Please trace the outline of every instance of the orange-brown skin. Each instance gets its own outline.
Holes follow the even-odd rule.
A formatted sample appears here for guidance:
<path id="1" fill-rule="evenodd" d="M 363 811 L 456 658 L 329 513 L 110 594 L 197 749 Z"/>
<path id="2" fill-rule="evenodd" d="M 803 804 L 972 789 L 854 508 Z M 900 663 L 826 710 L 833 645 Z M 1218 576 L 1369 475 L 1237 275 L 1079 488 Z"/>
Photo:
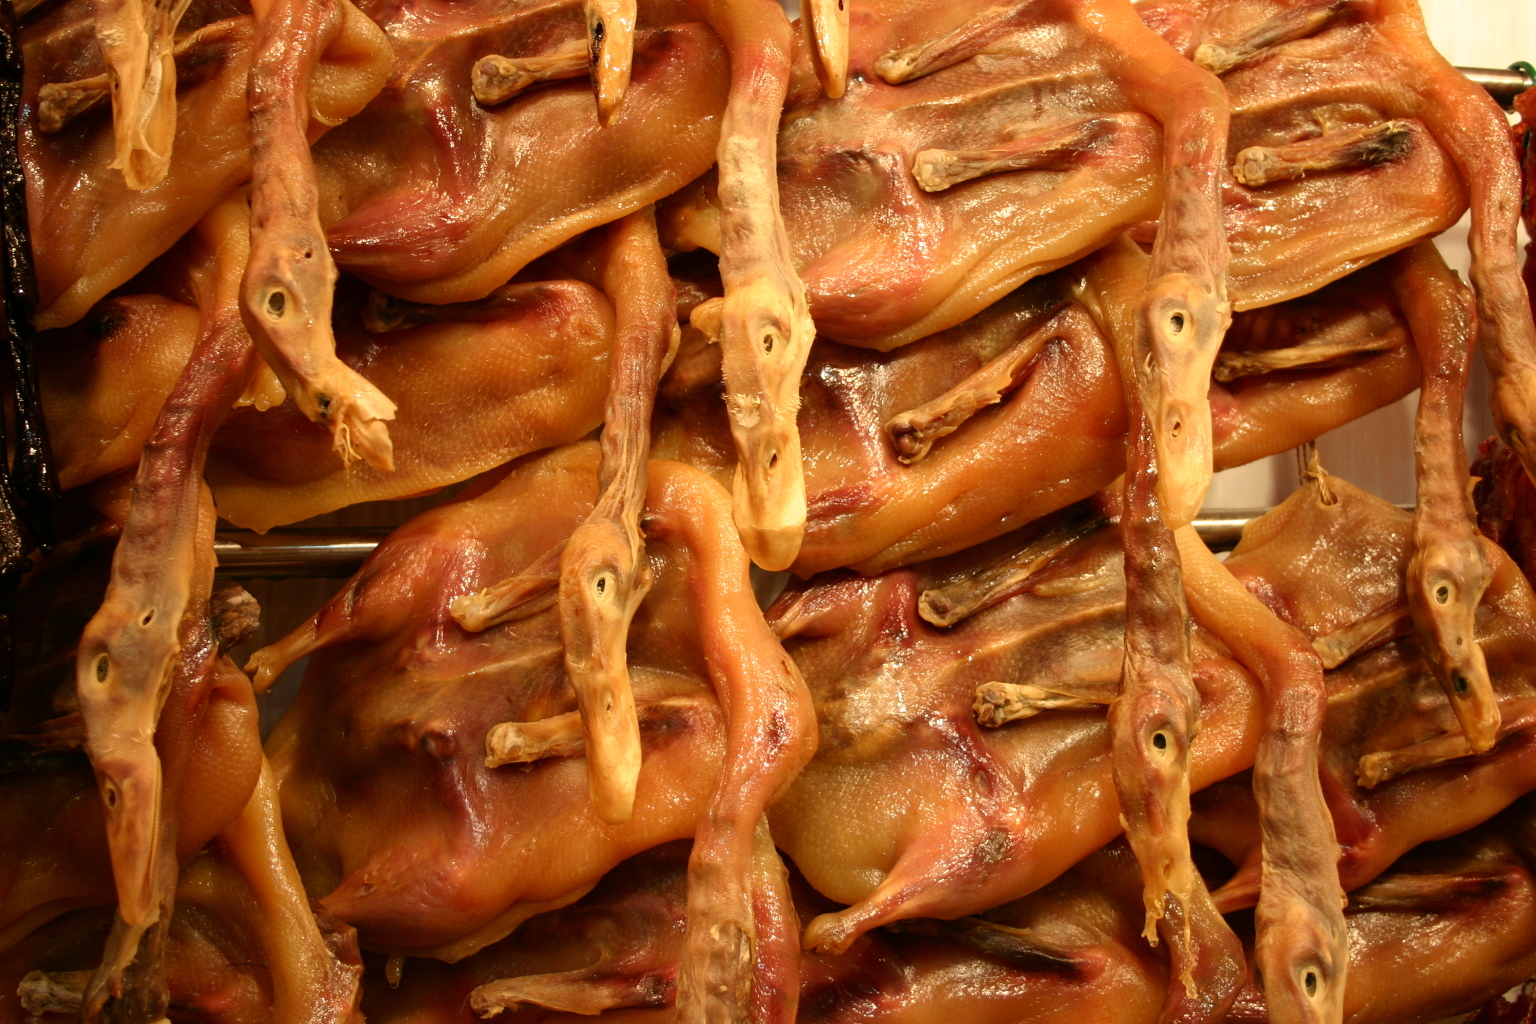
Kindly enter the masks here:
<path id="1" fill-rule="evenodd" d="M 771 814 L 775 837 L 817 890 L 850 907 L 808 923 L 806 945 L 826 952 L 843 949 L 859 935 L 895 920 L 969 915 L 1039 888 L 1122 831 L 1111 766 L 1110 730 L 1100 709 L 1117 694 L 1124 660 L 1125 598 L 1118 531 L 1106 527 L 1069 546 L 1025 580 L 994 595 L 991 604 L 950 627 L 936 628 L 919 616 L 920 597 L 1012 552 L 1039 531 L 991 542 L 956 556 L 867 578 L 839 571 L 790 588 L 768 614 L 803 670 L 816 702 L 822 737 L 817 755 Z M 1202 732 L 1191 748 L 1190 786 L 1196 790 L 1240 769 L 1250 758 L 1259 733 L 1257 698 L 1252 680 L 1196 630 L 1192 671 L 1203 711 Z M 977 722 L 978 687 L 993 682 L 1041 684 L 1085 696 L 1088 709 L 1047 711 L 991 729 Z M 1220 918 L 1190 921 L 1196 935 Z"/>
<path id="2" fill-rule="evenodd" d="M 1454 224 L 1465 200 L 1472 210 L 1471 282 L 1477 297 L 1478 328 L 1494 379 L 1493 412 L 1500 433 L 1535 474 L 1536 458 L 1525 441 L 1536 429 L 1536 328 L 1519 274 L 1516 241 L 1521 195 L 1520 168 L 1510 148 L 1508 121 L 1495 102 L 1434 50 L 1415 0 L 1370 0 L 1342 5 L 1329 0 L 1251 0 L 1231 5 L 1179 0 L 1142 11 L 1179 49 L 1223 75 L 1234 109 L 1233 146 L 1279 145 L 1318 135 L 1317 115 L 1328 118 L 1329 130 L 1401 119 L 1411 133 L 1411 143 L 1383 163 L 1249 191 L 1231 183 L 1236 214 L 1227 221 L 1252 241 L 1233 238 L 1235 300 L 1239 309 L 1297 294 Z M 1309 196 L 1334 209 L 1333 232 L 1305 221 Z M 1243 279 L 1245 270 L 1287 278 L 1256 289 Z M 1244 268 L 1243 248 L 1258 258 Z M 1282 258 L 1287 247 L 1299 258 Z"/>
<path id="3" fill-rule="evenodd" d="M 107 808 L 107 828 L 120 911 L 112 949 L 86 1000 L 93 1007 L 132 959 L 143 931 L 168 915 L 175 875 L 175 829 L 165 819 L 175 806 L 180 764 L 166 768 L 156 747 L 157 723 L 177 686 L 206 678 L 208 666 L 187 664 L 200 650 L 183 646 L 205 630 L 206 602 L 211 588 L 213 512 L 201 482 L 201 468 L 218 422 L 244 387 L 251 347 L 236 313 L 235 286 L 244 262 L 244 202 L 238 194 L 208 217 L 195 241 L 189 282 L 205 315 L 197 348 L 166 403 L 140 464 L 133 502 L 113 559 L 112 579 L 102 606 L 86 628 L 78 647 L 76 677 L 85 741 Z M 174 760 L 179 761 L 186 748 L 167 737 Z"/>
<path id="4" fill-rule="evenodd" d="M 602 436 L 603 457 L 599 470 L 600 497 L 590 517 L 573 532 L 560 554 L 559 605 L 567 672 L 579 696 L 594 806 L 605 821 L 622 822 L 631 814 L 641 757 L 638 721 L 627 671 L 625 649 L 631 622 L 651 583 L 640 523 L 645 496 L 652 406 L 664 363 L 676 342 L 675 291 L 656 234 L 653 210 L 648 208 L 614 223 L 599 257 L 603 288 L 614 304 L 616 321 Z M 478 631 L 518 613 L 530 590 L 526 579 L 517 576 L 455 602 L 455 619 L 465 628 Z"/>
<path id="5" fill-rule="evenodd" d="M 103 116 L 79 116 L 51 132 L 32 117 L 21 124 L 21 153 L 26 170 L 39 293 L 38 326 L 45 329 L 73 324 L 104 296 L 133 277 L 190 230 L 217 202 L 252 176 L 247 87 L 255 29 L 249 14 L 208 21 L 233 11 L 219 4 L 192 4 L 182 22 L 175 90 L 161 95 L 174 98 L 176 128 L 164 181 L 145 191 L 130 190 L 121 173 L 109 168 L 115 154 L 111 121 Z M 39 111 L 43 86 L 65 86 L 98 76 L 102 69 L 101 54 L 94 41 L 90 2 L 74 0 L 45 9 L 22 30 L 26 59 L 25 93 L 29 110 Z M 377 68 L 339 49 L 323 55 L 310 91 L 315 135 L 361 110 L 378 86 Z"/>
<path id="6" fill-rule="evenodd" d="M 244 323 L 261 354 L 302 413 L 330 428 L 336 449 L 348 465 L 360 458 L 378 470 L 391 470 L 393 463 L 386 421 L 393 418 L 396 406 L 368 381 L 336 358 L 331 315 L 337 273 L 320 221 L 318 188 L 310 149 L 314 119 L 326 128 L 337 121 L 318 114 L 312 94 L 324 80 L 323 60 L 328 52 L 339 62 L 365 68 L 368 76 L 357 91 L 355 113 L 384 85 L 392 54 L 384 33 L 347 0 L 295 3 L 285 0 L 257 0 L 253 5 L 255 32 L 249 88 L 251 147 L 250 254 L 240 292 Z"/>
<path id="7" fill-rule="evenodd" d="M 1367 883 L 1418 842 L 1459 833 L 1493 816 L 1536 785 L 1536 750 L 1530 731 L 1532 698 L 1536 695 L 1531 652 L 1536 650 L 1536 594 L 1515 566 L 1492 544 L 1483 545 L 1493 576 L 1477 612 L 1476 637 L 1483 650 L 1503 720 L 1498 744 L 1488 753 L 1474 758 L 1448 698 L 1431 672 L 1412 629 L 1404 580 L 1410 556 L 1411 516 L 1333 477 L 1310 484 L 1251 527 L 1226 565 L 1269 609 L 1322 650 L 1321 639 L 1346 636 L 1358 622 L 1379 622 L 1340 653 L 1348 658 L 1326 675 L 1328 697 L 1321 744 L 1322 785 L 1342 851 L 1338 880 L 1346 891 Z M 1224 912 L 1251 905 L 1258 889 L 1256 849 L 1246 828 L 1231 829 L 1236 845 L 1228 855 L 1243 869 L 1215 895 Z M 1334 502 L 1319 500 L 1322 487 Z"/>
<path id="8" fill-rule="evenodd" d="M 1124 398 L 1108 345 L 1081 303 L 1069 302 L 1070 272 L 1035 280 L 960 326 L 884 355 L 819 341 L 803 381 L 800 421 L 810 499 L 807 537 L 791 570 L 802 576 L 842 565 L 871 572 L 949 553 L 1015 528 L 1104 488 L 1124 470 Z M 1254 337 L 1254 329 L 1230 341 L 1257 348 L 1321 324 L 1385 349 L 1332 365 L 1284 370 L 1210 385 L 1217 468 L 1227 468 L 1292 447 L 1409 393 L 1419 384 L 1419 365 L 1397 309 L 1373 293 L 1374 284 L 1350 281 L 1262 313 L 1269 317 L 1269 342 Z M 970 376 L 1019 345 L 1038 347 L 1016 386 L 995 404 L 970 416 L 915 464 L 903 465 L 886 426 L 932 402 L 948 401 Z M 703 373 L 682 395 L 662 402 L 655 453 L 699 465 L 724 482 L 730 480 L 735 458 L 716 390 L 705 385 Z"/>
<path id="9" fill-rule="evenodd" d="M 527 768 L 485 766 L 486 736 L 492 725 L 539 723 L 574 709 L 553 608 L 473 634 L 459 628 L 447 608 L 452 598 L 487 577 L 506 578 L 555 547 L 590 513 L 597 489 L 598 446 L 584 443 L 519 464 L 491 489 L 420 516 L 381 546 L 349 587 L 305 627 L 252 659 L 261 686 L 299 656 L 312 655 L 305 686 L 268 745 L 283 783 L 285 818 L 310 885 L 337 916 L 357 924 L 368 947 L 456 960 L 497 940 L 536 912 L 572 902 L 624 857 L 672 839 L 695 835 L 693 901 L 682 990 L 710 1002 L 765 990 L 736 957 L 762 943 L 766 959 L 777 941 L 753 901 L 773 902 L 772 887 L 746 883 L 757 873 L 754 840 L 764 806 L 780 793 L 812 751 L 811 711 L 802 683 L 758 613 L 724 490 L 694 469 L 656 461 L 648 469 L 647 551 L 655 582 L 630 631 L 628 665 L 642 719 L 642 762 L 633 815 L 619 826 L 601 822 L 587 794 L 585 766 L 577 756 L 550 756 Z M 408 791 L 434 794 L 429 800 L 400 800 Z"/>

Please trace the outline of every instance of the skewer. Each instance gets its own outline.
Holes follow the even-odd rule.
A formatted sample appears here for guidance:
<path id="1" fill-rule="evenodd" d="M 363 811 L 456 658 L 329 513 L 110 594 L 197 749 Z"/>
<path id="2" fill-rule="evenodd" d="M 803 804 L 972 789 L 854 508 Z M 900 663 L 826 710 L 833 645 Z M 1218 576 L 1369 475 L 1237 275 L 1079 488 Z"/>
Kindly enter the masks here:
<path id="1" fill-rule="evenodd" d="M 1458 71 L 1483 88 L 1505 109 L 1510 108 L 1516 96 L 1536 85 L 1536 68 L 1528 61 L 1519 61 L 1505 69 L 1458 67 Z"/>

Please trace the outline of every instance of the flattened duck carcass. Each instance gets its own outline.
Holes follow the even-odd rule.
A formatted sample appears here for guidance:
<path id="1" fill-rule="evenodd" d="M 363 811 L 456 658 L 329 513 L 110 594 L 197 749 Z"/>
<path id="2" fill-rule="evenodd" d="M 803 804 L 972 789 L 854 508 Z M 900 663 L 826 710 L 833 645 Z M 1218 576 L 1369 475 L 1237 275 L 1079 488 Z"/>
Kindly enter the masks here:
<path id="1" fill-rule="evenodd" d="M 1475 754 L 1414 630 L 1404 581 L 1410 557 L 1411 516 L 1333 476 L 1317 475 L 1285 503 L 1252 524 L 1226 565 L 1256 596 L 1309 640 L 1329 670 L 1321 752 L 1323 786 L 1342 851 L 1339 869 L 1341 886 L 1350 891 L 1378 875 L 1403 853 L 1424 840 L 1464 831 L 1497 813 L 1536 785 L 1531 738 L 1531 652 L 1536 649 L 1536 594 L 1514 564 L 1493 544 L 1481 540 L 1492 576 L 1476 613 L 1474 636 L 1482 651 L 1502 717 L 1495 746 L 1487 754 Z M 1224 912 L 1251 904 L 1259 888 L 1253 834 L 1239 827 L 1225 833 L 1233 846 L 1226 854 L 1243 868 L 1215 895 Z"/>
<path id="2" fill-rule="evenodd" d="M 1125 589 L 1119 532 L 1082 508 L 952 557 L 866 579 L 841 571 L 790 587 L 768 615 L 804 672 L 816 703 L 822 740 L 816 756 L 771 814 L 775 837 L 818 891 L 851 907 L 809 922 L 806 945 L 835 952 L 875 927 L 912 917 L 974 914 L 1039 888 L 1121 831 L 1104 709 L 1118 696 L 1125 655 Z M 1250 764 L 1260 725 L 1255 682 L 1198 627 L 1193 636 L 1192 668 L 1202 711 L 1201 740 L 1190 749 L 1190 786 L 1197 790 Z M 1199 971 L 1216 972 L 1231 936 L 1207 899 L 1186 907 L 1194 946 L 1209 952 Z"/>
<path id="3" fill-rule="evenodd" d="M 253 18 L 228 5 L 195 1 L 182 17 L 174 56 L 182 63 L 174 89 L 159 95 L 174 97 L 176 134 L 164 180 L 144 192 L 130 189 L 119 172 L 109 168 L 114 152 L 112 125 L 98 109 L 109 96 L 110 84 L 93 31 L 93 8 L 87 0 L 70 0 L 37 12 L 21 33 L 26 55 L 25 104 L 37 116 L 24 121 L 21 136 L 37 263 L 39 328 L 75 324 L 98 301 L 133 277 L 190 230 L 209 209 L 250 178 L 252 172 L 247 87 L 255 34 Z M 364 51 L 338 46 L 321 54 L 309 88 L 306 131 L 316 136 L 361 110 L 384 83 L 389 58 L 387 47 Z"/>
<path id="4" fill-rule="evenodd" d="M 1019 527 L 1107 487 L 1124 469 L 1124 398 L 1109 346 L 1084 304 L 1071 296 L 1076 266 L 1027 283 L 963 324 L 885 355 L 819 340 L 804 379 L 799 427 L 803 439 L 809 501 L 806 539 L 791 570 L 801 576 L 845 565 L 868 573 L 947 554 Z M 1419 365 L 1400 311 L 1371 289 L 1344 283 L 1264 312 L 1269 337 L 1329 334 L 1342 352 L 1327 361 L 1210 384 L 1216 467 L 1227 468 L 1288 449 L 1408 394 L 1420 383 Z M 727 482 L 733 471 L 732 448 L 707 365 L 681 356 L 664 388 L 654 452 L 690 463 Z M 1263 347 L 1251 331 L 1224 342 L 1239 349 Z"/>
<path id="5" fill-rule="evenodd" d="M 743 1001 L 755 942 L 779 941 L 754 929 L 750 901 L 775 898 L 750 880 L 762 812 L 811 753 L 811 710 L 794 667 L 760 620 L 724 491 L 695 469 L 654 461 L 648 467 L 647 556 L 655 581 L 631 628 L 627 661 L 636 707 L 627 724 L 615 714 L 584 719 L 566 673 L 557 617 L 552 608 L 474 634 L 461 630 L 448 611 L 451 599 L 484 581 L 512 576 L 563 541 L 590 513 L 597 494 L 598 445 L 583 443 L 520 464 L 485 492 L 425 514 L 392 535 L 337 599 L 293 635 L 252 658 L 259 687 L 301 656 L 311 656 L 301 694 L 269 743 L 283 783 L 286 825 L 311 888 L 329 909 L 358 927 L 368 948 L 457 960 L 503 937 L 533 914 L 577 900 L 611 867 L 636 852 L 679 837 L 695 837 L 682 1002 Z M 633 812 L 623 824 L 605 824 L 588 796 L 587 775 L 610 767 L 582 757 L 597 729 L 638 731 L 642 755 Z M 419 802 L 400 803 L 401 788 L 425 794 Z M 561 853 L 551 860 L 543 852 L 557 836 Z"/>
<path id="6" fill-rule="evenodd" d="M 1231 173 L 1225 184 L 1225 217 L 1232 249 L 1232 300 L 1239 310 L 1295 296 L 1451 226 L 1469 202 L 1473 216 L 1471 282 L 1476 293 L 1479 330 L 1494 379 L 1493 414 L 1500 433 L 1536 477 L 1536 454 L 1526 441 L 1536 429 L 1536 329 L 1519 282 L 1516 242 L 1520 200 L 1520 170 L 1510 150 L 1507 118 L 1488 95 L 1449 64 L 1430 43 L 1418 5 L 1407 0 L 1248 0 L 1230 5 L 1191 0 L 1167 0 L 1142 7 L 1142 16 L 1195 62 L 1219 74 L 1232 100 Z"/>
<path id="7" fill-rule="evenodd" d="M 1519 833 L 1519 805 L 1484 828 L 1415 848 L 1374 881 L 1352 892 L 1344 916 L 1348 928 L 1351 965 L 1343 1002 L 1343 1018 L 1355 1024 L 1426 1024 L 1473 1010 L 1528 978 L 1536 964 L 1536 890 L 1528 839 Z M 1226 1019 L 1233 1024 L 1256 1024 L 1274 1019 L 1263 994 L 1251 984 L 1244 988 Z"/>
<path id="8" fill-rule="evenodd" d="M 861 936 L 842 954 L 807 952 L 800 963 L 798 1021 L 802 1024 L 924 1024 L 956 1018 L 988 1024 L 1093 1020 L 1121 1024 L 1152 1024 L 1167 986 L 1167 964 L 1138 938 L 1139 895 L 1134 862 L 1121 842 L 1091 856 L 1041 892 L 978 917 L 956 921 L 914 920 L 895 931 L 877 931 Z M 363 1008 L 371 1021 L 463 1024 L 516 1005 L 526 1014 L 543 1007 L 539 1020 L 572 1024 L 597 1010 L 635 1024 L 674 1022 L 674 984 L 683 928 L 686 844 L 676 843 L 636 856 L 610 872 L 593 892 L 569 907 L 533 918 L 514 935 L 450 967 L 412 958 L 401 963 L 399 988 L 391 990 L 377 974 L 367 989 Z M 794 909 L 803 920 L 833 907 L 793 874 Z M 768 1022 L 788 1019 L 772 1013 L 750 1019 Z"/>

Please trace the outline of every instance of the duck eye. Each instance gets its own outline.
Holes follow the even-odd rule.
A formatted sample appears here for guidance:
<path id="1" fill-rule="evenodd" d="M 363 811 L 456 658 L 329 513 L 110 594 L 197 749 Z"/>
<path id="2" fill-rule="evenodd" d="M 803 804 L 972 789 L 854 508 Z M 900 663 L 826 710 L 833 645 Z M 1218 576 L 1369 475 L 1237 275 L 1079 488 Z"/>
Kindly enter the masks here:
<path id="1" fill-rule="evenodd" d="M 1308 996 L 1316 996 L 1318 985 L 1318 979 L 1317 975 L 1314 971 L 1308 970 L 1304 976 L 1304 986 Z"/>

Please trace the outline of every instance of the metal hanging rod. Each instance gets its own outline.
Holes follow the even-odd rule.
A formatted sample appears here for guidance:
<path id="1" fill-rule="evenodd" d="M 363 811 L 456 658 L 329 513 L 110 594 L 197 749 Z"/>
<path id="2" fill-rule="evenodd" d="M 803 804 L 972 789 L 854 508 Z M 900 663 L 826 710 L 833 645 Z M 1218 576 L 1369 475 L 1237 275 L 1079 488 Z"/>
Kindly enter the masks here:
<path id="1" fill-rule="evenodd" d="M 1458 67 L 1458 71 L 1483 88 L 1507 110 L 1517 96 L 1536 85 L 1536 67 L 1525 61 L 1519 61 L 1505 69 Z"/>
<path id="2" fill-rule="evenodd" d="M 392 528 L 357 528 L 326 530 L 277 528 L 264 535 L 244 530 L 218 531 L 214 548 L 219 561 L 217 576 L 224 579 L 343 578 L 352 575 Z M 1195 520 L 1196 530 L 1213 550 L 1229 550 L 1237 544 L 1246 523 L 1266 513 L 1266 509 L 1210 510 Z"/>

